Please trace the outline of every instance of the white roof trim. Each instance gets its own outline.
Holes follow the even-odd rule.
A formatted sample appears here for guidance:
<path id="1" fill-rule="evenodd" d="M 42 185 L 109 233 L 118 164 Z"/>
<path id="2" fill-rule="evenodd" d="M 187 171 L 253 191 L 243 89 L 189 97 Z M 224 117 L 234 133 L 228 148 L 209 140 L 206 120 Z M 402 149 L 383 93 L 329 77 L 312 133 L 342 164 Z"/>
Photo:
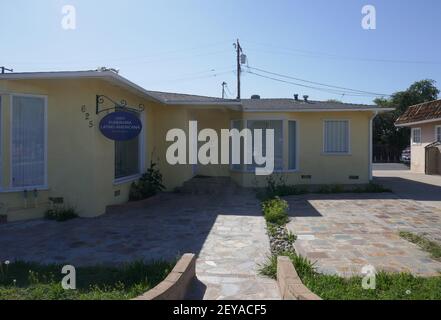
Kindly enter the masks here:
<path id="1" fill-rule="evenodd" d="M 255 112 L 267 112 L 265 113 L 272 112 L 342 112 L 363 111 L 376 111 L 374 112 L 382 111 L 386 112 L 396 110 L 393 108 L 383 108 L 377 107 L 379 108 L 352 108 L 344 109 L 346 108 L 338 109 L 316 108 L 292 109 L 286 108 L 288 109 L 257 109 L 259 110 L 251 109 L 244 109 L 243 113 L 244 112 L 246 113 Z"/>
<path id="2" fill-rule="evenodd" d="M 337 109 L 315 108 L 293 109 L 289 108 L 276 110 L 272 109 L 245 109 L 240 101 L 214 101 L 210 102 L 194 101 L 169 100 L 156 97 L 151 95 L 149 91 L 118 74 L 112 71 L 101 71 L 92 70 L 88 71 L 70 71 L 48 72 L 33 72 L 0 74 L 0 80 L 21 80 L 44 79 L 64 79 L 87 78 L 105 79 L 118 82 L 133 90 L 137 91 L 149 99 L 167 105 L 177 105 L 224 106 L 236 109 L 235 107 L 242 107 L 243 112 L 327 112 L 336 112 L 369 111 L 393 111 L 393 108 L 345 108 Z"/>
<path id="3" fill-rule="evenodd" d="M 115 81 L 119 82 L 128 87 L 140 93 L 150 99 L 159 102 L 165 103 L 165 102 L 157 98 L 150 95 L 147 90 L 114 72 L 110 71 L 69 71 L 65 72 L 48 72 L 12 73 L 8 73 L 0 75 L 0 80 L 22 80 L 45 79 L 68 79 L 87 78 L 106 79 Z"/>
<path id="4" fill-rule="evenodd" d="M 425 120 L 419 121 L 406 123 L 400 124 L 395 124 L 396 127 L 404 127 L 416 125 L 428 123 L 437 122 L 441 121 L 441 118 L 436 118 L 434 119 Z"/>

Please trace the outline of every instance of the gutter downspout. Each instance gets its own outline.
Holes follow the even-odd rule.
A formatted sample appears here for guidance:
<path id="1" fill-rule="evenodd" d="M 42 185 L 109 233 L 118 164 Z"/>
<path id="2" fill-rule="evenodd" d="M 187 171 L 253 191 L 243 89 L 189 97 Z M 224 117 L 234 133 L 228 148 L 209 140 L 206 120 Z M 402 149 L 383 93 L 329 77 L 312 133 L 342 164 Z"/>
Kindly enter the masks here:
<path id="1" fill-rule="evenodd" d="M 378 111 L 375 111 L 371 117 L 369 121 L 369 153 L 368 151 L 369 163 L 368 169 L 369 171 L 369 181 L 372 181 L 373 179 L 372 167 L 373 159 L 373 119 L 378 115 Z"/>

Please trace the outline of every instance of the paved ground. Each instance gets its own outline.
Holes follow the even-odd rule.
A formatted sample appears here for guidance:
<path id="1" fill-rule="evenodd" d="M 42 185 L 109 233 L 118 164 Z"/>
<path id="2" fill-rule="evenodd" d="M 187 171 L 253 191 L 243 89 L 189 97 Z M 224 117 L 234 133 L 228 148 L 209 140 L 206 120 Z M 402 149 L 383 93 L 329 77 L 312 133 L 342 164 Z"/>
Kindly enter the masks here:
<path id="1" fill-rule="evenodd" d="M 0 225 L 0 260 L 17 260 L 35 261 L 43 263 L 67 263 L 76 266 L 103 263 L 117 264 L 138 259 L 148 260 L 155 259 L 173 259 L 179 255 L 188 252 L 199 254 L 197 262 L 197 274 L 199 281 L 193 288 L 190 298 L 221 299 L 280 299 L 275 281 L 257 275 L 258 264 L 262 263 L 269 252 L 269 242 L 264 230 L 265 223 L 254 195 L 244 190 L 238 193 L 212 196 L 207 195 L 165 194 L 160 202 L 143 208 L 133 208 L 123 213 L 110 214 L 92 219 L 77 219 L 63 223 L 52 222 L 41 220 Z"/>
<path id="2" fill-rule="evenodd" d="M 394 194 L 380 194 L 314 195 L 287 197 L 291 207 L 292 221 L 288 224 L 289 229 L 300 236 L 295 245 L 297 251 L 315 262 L 321 272 L 332 274 L 348 275 L 360 273 L 363 266 L 369 264 L 373 265 L 379 270 L 406 271 L 421 275 L 436 275 L 441 269 L 441 262 L 432 260 L 428 254 L 422 251 L 416 246 L 400 238 L 397 233 L 401 230 L 424 234 L 433 240 L 441 241 L 441 218 L 440 195 L 441 177 L 434 176 L 428 177 L 412 174 L 398 165 L 383 165 L 375 168 L 384 170 L 374 172 L 377 181 L 392 189 Z"/>
<path id="3" fill-rule="evenodd" d="M 408 168 L 401 164 L 377 164 L 373 166 L 374 172 L 374 176 L 376 181 L 393 190 L 400 198 L 404 199 L 415 200 L 426 205 L 434 206 L 441 209 L 441 176 L 435 175 L 428 175 L 410 172 Z"/>

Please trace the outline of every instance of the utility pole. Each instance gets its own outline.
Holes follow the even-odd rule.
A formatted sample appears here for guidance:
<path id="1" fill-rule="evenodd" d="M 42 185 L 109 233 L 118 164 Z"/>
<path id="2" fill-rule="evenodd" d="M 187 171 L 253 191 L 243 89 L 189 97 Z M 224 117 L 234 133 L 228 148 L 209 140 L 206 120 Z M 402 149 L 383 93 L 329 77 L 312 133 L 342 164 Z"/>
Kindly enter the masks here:
<path id="1" fill-rule="evenodd" d="M 225 97 L 225 88 L 227 84 L 224 80 L 224 82 L 222 82 L 222 99 L 226 98 Z"/>
<path id="2" fill-rule="evenodd" d="M 240 46 L 239 39 L 237 39 L 237 41 L 234 45 L 236 50 L 237 58 L 237 99 L 240 100 L 241 98 L 241 86 L 240 82 L 241 78 L 241 59 L 242 47 Z"/>
<path id="3" fill-rule="evenodd" d="M 0 66 L 1 72 L 1 74 L 5 74 L 5 71 L 13 72 L 13 69 L 5 68 L 7 67 L 2 66 L 1 68 Z"/>

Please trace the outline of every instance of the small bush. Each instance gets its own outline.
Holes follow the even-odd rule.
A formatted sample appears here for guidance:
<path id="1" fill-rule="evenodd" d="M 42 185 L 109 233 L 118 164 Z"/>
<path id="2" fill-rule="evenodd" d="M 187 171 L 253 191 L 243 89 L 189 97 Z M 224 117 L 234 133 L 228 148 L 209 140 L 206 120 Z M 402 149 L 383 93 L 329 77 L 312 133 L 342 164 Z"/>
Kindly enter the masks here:
<path id="1" fill-rule="evenodd" d="M 276 197 L 280 197 L 292 195 L 299 195 L 308 193 L 308 191 L 305 187 L 301 187 L 293 185 L 288 185 L 284 177 L 280 175 L 277 179 L 271 174 L 267 179 L 266 183 L 266 187 L 257 191 L 257 198 L 263 201 L 269 199 L 273 199 Z"/>
<path id="2" fill-rule="evenodd" d="M 391 190 L 383 187 L 382 185 L 371 182 L 364 188 L 364 192 L 367 193 L 378 193 L 391 192 Z"/>
<path id="3" fill-rule="evenodd" d="M 262 208 L 266 222 L 278 225 L 282 225 L 286 224 L 289 220 L 287 211 L 289 207 L 287 201 L 283 200 L 278 197 L 274 199 L 268 200 L 262 203 Z"/>
<path id="4" fill-rule="evenodd" d="M 136 201 L 145 199 L 151 197 L 155 195 L 159 192 L 165 189 L 164 185 L 162 183 L 163 178 L 161 173 L 156 167 L 155 163 L 151 162 L 150 168 L 148 169 L 147 173 L 143 174 L 139 181 L 132 183 L 129 195 L 129 201 Z"/>
<path id="5" fill-rule="evenodd" d="M 50 220 L 54 220 L 60 222 L 61 222 L 77 218 L 78 217 L 77 213 L 75 209 L 76 208 L 63 206 L 64 207 L 55 207 L 50 209 L 46 211 L 45 216 L 46 219 Z"/>

